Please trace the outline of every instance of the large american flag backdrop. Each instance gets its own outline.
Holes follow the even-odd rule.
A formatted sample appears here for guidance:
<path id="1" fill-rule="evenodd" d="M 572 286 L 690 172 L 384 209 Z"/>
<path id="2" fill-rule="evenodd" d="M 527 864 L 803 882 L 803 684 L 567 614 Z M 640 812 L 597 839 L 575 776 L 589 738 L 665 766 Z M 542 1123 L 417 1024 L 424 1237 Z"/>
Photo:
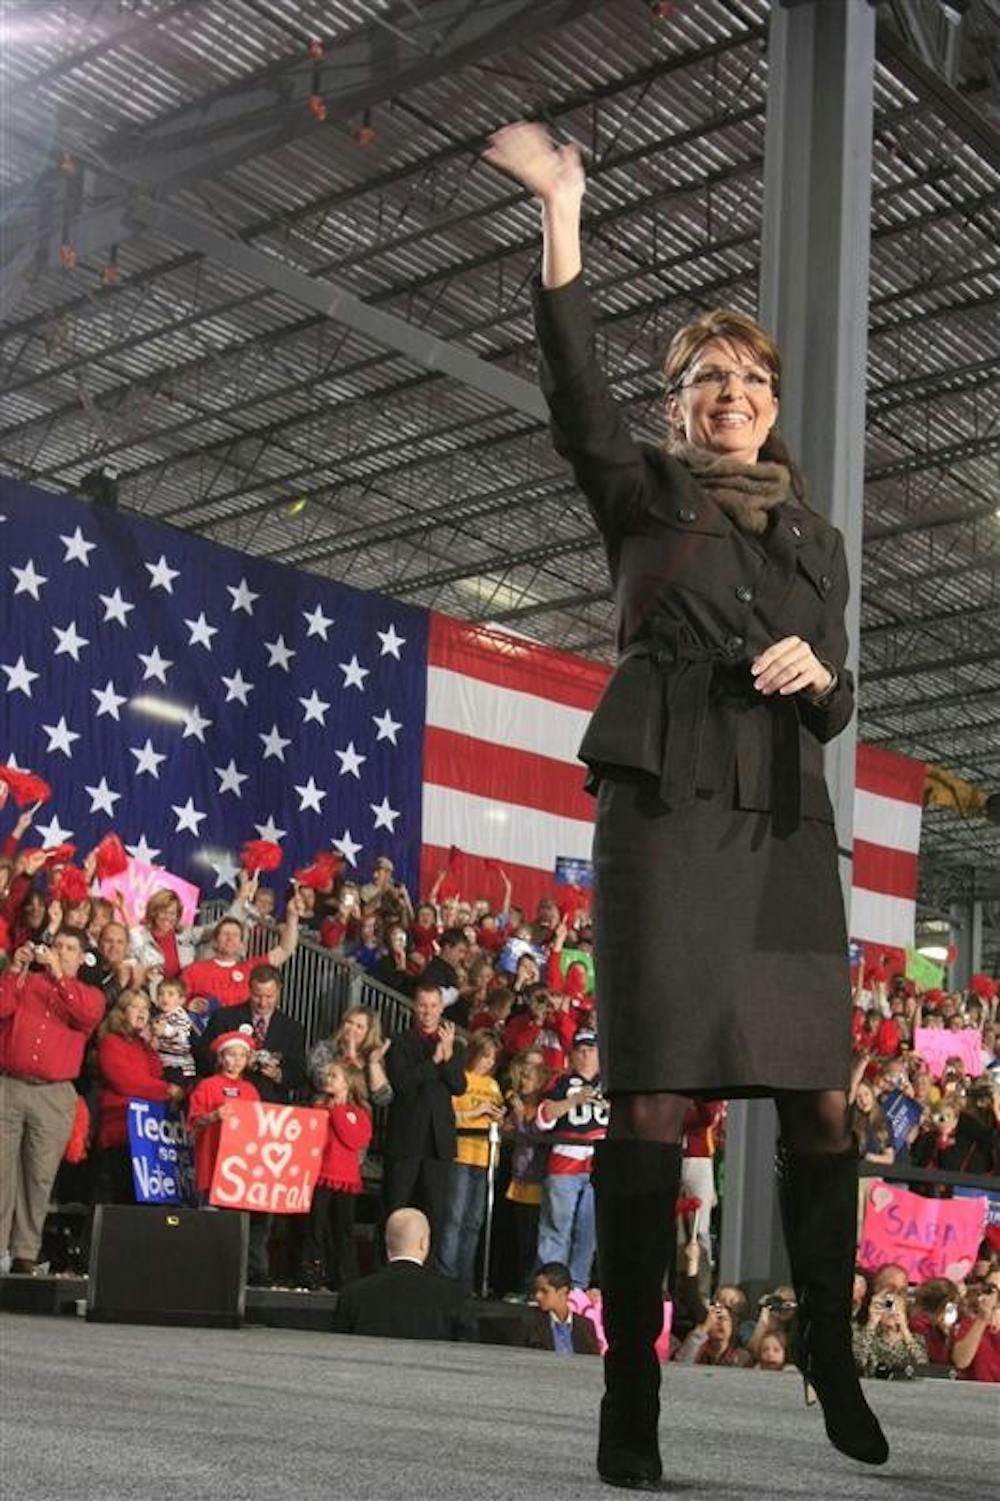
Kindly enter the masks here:
<path id="1" fill-rule="evenodd" d="M 321 848 L 334 848 L 361 877 L 385 853 L 412 891 L 426 891 L 441 866 L 465 896 L 500 897 L 499 866 L 513 881 L 515 900 L 529 907 L 552 889 L 557 858 L 589 859 L 593 810 L 575 751 L 609 673 L 606 666 L 228 549 L 195 535 L 4 479 L 0 482 L 0 758 L 40 773 L 55 789 L 34 826 L 46 845 L 70 839 L 84 852 L 114 827 L 133 854 L 193 881 L 209 896 L 233 889 L 242 841 L 262 836 L 282 845 L 284 878 Z M 916 886 L 916 847 L 906 869 L 889 860 L 892 895 L 913 904 Z M 856 934 L 875 943 L 913 943 L 896 920 L 891 931 Z M 864 866 L 877 886 L 884 873 L 866 850 Z"/>

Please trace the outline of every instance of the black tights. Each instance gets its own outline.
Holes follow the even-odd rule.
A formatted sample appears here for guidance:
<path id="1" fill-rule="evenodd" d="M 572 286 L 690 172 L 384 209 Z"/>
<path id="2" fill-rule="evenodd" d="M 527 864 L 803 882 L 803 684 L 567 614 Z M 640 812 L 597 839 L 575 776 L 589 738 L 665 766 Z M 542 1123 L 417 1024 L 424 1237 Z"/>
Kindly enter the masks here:
<path id="1" fill-rule="evenodd" d="M 801 1153 L 838 1153 L 848 1150 L 852 1141 L 848 1126 L 846 1092 L 837 1090 L 821 1091 L 784 1091 L 774 1095 L 782 1138 L 793 1151 Z M 682 1140 L 684 1117 L 691 1102 L 688 1097 L 668 1092 L 616 1094 L 612 1100 L 608 1138 L 653 1141 L 675 1145 Z"/>

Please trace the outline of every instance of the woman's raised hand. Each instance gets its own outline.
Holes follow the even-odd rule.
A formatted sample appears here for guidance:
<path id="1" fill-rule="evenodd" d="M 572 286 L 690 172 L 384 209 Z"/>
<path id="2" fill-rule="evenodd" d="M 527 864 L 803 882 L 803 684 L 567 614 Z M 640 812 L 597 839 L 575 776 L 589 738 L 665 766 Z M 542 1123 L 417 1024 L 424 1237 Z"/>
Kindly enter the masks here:
<path id="1" fill-rule="evenodd" d="M 557 145 L 544 125 L 532 122 L 519 122 L 501 128 L 491 135 L 483 160 L 518 181 L 544 203 L 551 204 L 560 201 L 581 201 L 585 190 L 586 180 L 579 148 L 574 145 Z"/>

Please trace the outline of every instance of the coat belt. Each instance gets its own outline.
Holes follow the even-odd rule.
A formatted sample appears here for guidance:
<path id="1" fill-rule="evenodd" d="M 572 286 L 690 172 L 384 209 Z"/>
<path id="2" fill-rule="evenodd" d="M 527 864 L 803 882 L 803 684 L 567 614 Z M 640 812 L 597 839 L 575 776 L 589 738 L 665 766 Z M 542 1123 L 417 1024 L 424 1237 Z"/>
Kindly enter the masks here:
<path id="1" fill-rule="evenodd" d="M 659 784 L 660 798 L 673 809 L 695 802 L 705 725 L 711 701 L 711 690 L 718 669 L 736 667 L 732 652 L 725 645 L 700 642 L 687 628 L 674 622 L 652 622 L 652 634 L 628 644 L 619 661 L 634 657 L 648 657 L 660 671 L 666 728 Z M 799 722 L 797 709 L 791 697 L 762 699 L 750 688 L 731 697 L 743 710 L 770 711 L 772 728 L 771 807 L 774 834 L 781 835 L 793 832 L 801 818 Z M 724 766 L 701 767 L 713 790 L 721 790 Z"/>

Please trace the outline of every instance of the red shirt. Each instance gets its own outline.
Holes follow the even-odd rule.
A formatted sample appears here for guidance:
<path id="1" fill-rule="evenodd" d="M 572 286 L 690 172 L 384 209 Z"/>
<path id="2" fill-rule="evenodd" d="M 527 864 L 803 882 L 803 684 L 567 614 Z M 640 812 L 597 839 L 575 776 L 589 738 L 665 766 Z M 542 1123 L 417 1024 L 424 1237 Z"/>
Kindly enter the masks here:
<path id="1" fill-rule="evenodd" d="M 81 1071 L 86 1040 L 103 1018 L 105 1007 L 102 991 L 74 979 L 54 979 L 47 973 L 29 971 L 22 975 L 9 971 L 0 977 L 0 1072 L 54 1082 L 73 1081 Z"/>
<path id="2" fill-rule="evenodd" d="M 361 1155 L 370 1143 L 372 1136 L 372 1118 L 366 1107 L 349 1104 L 328 1104 L 328 1129 L 324 1153 L 317 1180 L 319 1185 L 345 1193 L 359 1194 L 362 1189 L 360 1165 Z"/>
<path id="3" fill-rule="evenodd" d="M 683 1156 L 690 1158 L 710 1158 L 714 1156 L 717 1145 L 716 1129 L 724 1111 L 724 1102 L 701 1100 L 692 1104 L 686 1113 L 683 1124 L 684 1137 Z"/>
<path id="4" fill-rule="evenodd" d="M 200 1080 L 190 1095 L 187 1105 L 189 1128 L 194 1136 L 194 1158 L 196 1186 L 199 1191 L 207 1193 L 210 1189 L 221 1135 L 221 1122 L 213 1121 L 201 1127 L 197 1123 L 199 1118 L 209 1115 L 227 1100 L 259 1100 L 260 1096 L 254 1085 L 242 1077 L 231 1079 L 220 1073 Z"/>
<path id="5" fill-rule="evenodd" d="M 982 1336 L 975 1357 L 967 1368 L 958 1372 L 960 1378 L 982 1382 L 1000 1383 L 1000 1331 L 987 1327 Z M 955 1330 L 954 1339 L 956 1343 L 964 1337 L 972 1326 L 974 1319 L 968 1318 L 959 1323 Z"/>
<path id="6" fill-rule="evenodd" d="M 216 997 L 222 1007 L 241 1005 L 249 999 L 252 974 L 255 969 L 271 962 L 267 956 L 259 956 L 230 963 L 212 959 L 196 960 L 182 971 L 181 977 L 189 997 Z"/>
<path id="7" fill-rule="evenodd" d="M 505 1050 L 512 1054 L 536 1047 L 543 1053 L 546 1069 L 559 1074 L 566 1066 L 567 1053 L 579 1024 L 579 1016 L 574 1010 L 562 1011 L 550 1009 L 541 1024 L 534 1021 L 530 1013 L 523 1013 L 509 1021 L 503 1031 L 502 1039 Z"/>
<path id="8" fill-rule="evenodd" d="M 129 1099 L 136 1098 L 165 1103 L 170 1097 L 169 1085 L 163 1080 L 163 1067 L 158 1054 L 140 1037 L 129 1038 L 108 1032 L 98 1043 L 97 1061 L 100 1084 L 98 1096 L 98 1126 L 97 1143 L 99 1147 L 121 1146 L 127 1143 L 127 1112 Z"/>
<path id="9" fill-rule="evenodd" d="M 163 978 L 170 980 L 178 978 L 181 973 L 181 966 L 175 932 L 170 928 L 152 939 L 163 957 Z"/>

